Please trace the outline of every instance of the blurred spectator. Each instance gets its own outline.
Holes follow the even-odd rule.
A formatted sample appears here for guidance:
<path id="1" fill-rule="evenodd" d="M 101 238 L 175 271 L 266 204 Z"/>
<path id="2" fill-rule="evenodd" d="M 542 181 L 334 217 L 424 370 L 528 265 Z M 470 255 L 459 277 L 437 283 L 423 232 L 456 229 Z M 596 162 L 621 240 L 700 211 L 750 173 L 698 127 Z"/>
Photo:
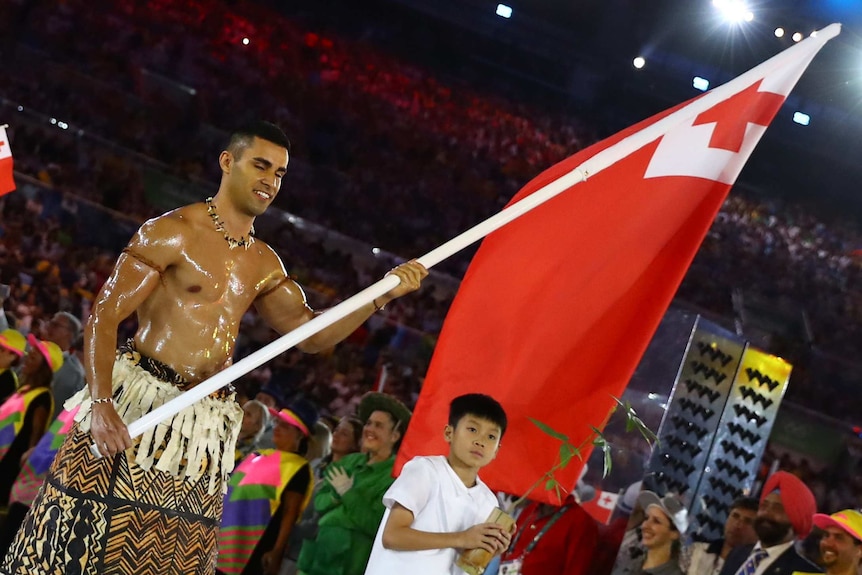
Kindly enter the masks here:
<path id="1" fill-rule="evenodd" d="M 683 551 L 680 563 L 683 571 L 689 575 L 717 575 L 721 570 L 727 556 L 733 548 L 742 545 L 753 545 L 757 540 L 757 535 L 753 526 L 758 508 L 758 503 L 756 499 L 748 497 L 742 497 L 733 501 L 730 507 L 727 519 L 724 526 L 724 537 L 713 541 L 700 541 L 692 543 Z"/>
<path id="2" fill-rule="evenodd" d="M 18 377 L 13 368 L 17 366 L 24 354 L 26 347 L 26 341 L 24 336 L 16 330 L 12 329 L 6 329 L 0 333 L 0 402 L 5 402 L 7 398 L 13 394 L 18 388 Z"/>
<path id="3" fill-rule="evenodd" d="M 329 465 L 341 461 L 345 456 L 358 452 L 363 428 L 362 421 L 352 417 L 346 417 L 341 419 L 332 433 L 330 448 L 330 453 L 324 457 L 315 477 L 315 495 L 325 483 L 324 474 Z M 303 545 L 306 540 L 313 540 L 317 537 L 318 525 L 320 514 L 312 504 L 305 509 L 299 522 L 291 533 L 287 554 L 287 565 L 285 571 L 282 575 L 293 575 L 297 572 L 296 565 Z"/>
<path id="4" fill-rule="evenodd" d="M 279 411 L 271 410 L 270 414 L 276 422 L 274 437 L 277 451 L 265 451 L 246 458 L 232 474 L 227 493 L 220 532 L 218 571 L 228 574 L 234 573 L 275 575 L 279 572 L 290 532 L 312 495 L 313 481 L 308 460 L 300 454 L 307 449 L 310 430 L 317 421 L 318 415 L 316 408 L 308 402 L 297 402 Z"/>
<path id="5" fill-rule="evenodd" d="M 812 528 L 812 518 L 816 511 L 814 497 L 806 485 L 793 475 L 786 472 L 779 471 L 771 476 L 764 487 L 754 525 L 758 540 L 756 544 L 736 547 L 727 556 L 720 575 L 734 575 L 740 570 L 766 572 L 777 575 L 790 575 L 796 571 L 807 572 L 821 572 L 818 568 L 799 554 L 794 545 L 797 539 L 806 537 Z"/>
<path id="6" fill-rule="evenodd" d="M 576 501 L 574 495 L 570 495 L 562 507 L 558 507 L 532 502 L 518 515 L 516 531 L 509 548 L 501 557 L 501 564 L 516 562 L 520 567 L 519 573 L 526 575 L 539 575 L 551 573 L 558 573 L 568 575 L 590 575 L 597 572 L 593 563 L 593 554 L 598 545 L 599 529 L 596 522 Z"/>
<path id="7" fill-rule="evenodd" d="M 846 509 L 832 515 L 816 514 L 813 519 L 815 525 L 823 531 L 819 546 L 822 563 L 828 575 L 858 575 L 858 571 L 862 563 L 862 513 L 853 509 Z"/>
<path id="8" fill-rule="evenodd" d="M 21 386 L 0 407 L 0 419 L 3 423 L 0 433 L 0 507 L 8 504 L 11 488 L 21 468 L 21 460 L 24 453 L 35 446 L 50 425 L 52 409 L 51 384 L 53 376 L 60 368 L 63 362 L 62 352 L 54 342 L 41 341 L 30 335 L 27 339 L 29 348 L 21 367 Z"/>
<path id="9" fill-rule="evenodd" d="M 678 563 L 681 546 L 681 541 L 688 527 L 687 510 L 679 497 L 673 494 L 668 494 L 661 498 L 651 491 L 642 491 L 638 497 L 638 504 L 644 510 L 645 518 L 641 526 L 641 541 L 646 553 L 638 558 L 632 558 L 622 546 L 619 557 L 614 567 L 613 575 L 643 575 L 647 574 L 666 575 L 683 575 Z"/>
<path id="10" fill-rule="evenodd" d="M 392 473 L 395 453 L 411 416 L 411 412 L 400 402 L 388 395 L 379 393 L 369 393 L 364 396 L 360 404 L 359 415 L 365 422 L 361 452 L 345 456 L 337 463 L 331 464 L 327 469 L 324 482 L 314 498 L 314 507 L 320 514 L 317 537 L 313 540 L 305 540 L 298 561 L 298 571 L 308 575 L 363 575 L 373 542 L 384 511 L 382 496 L 393 482 Z"/>
<path id="11" fill-rule="evenodd" d="M 240 431 L 237 440 L 235 460 L 239 462 L 253 451 L 259 448 L 259 443 L 264 434 L 269 421 L 269 412 L 268 407 L 258 400 L 249 400 L 242 404 L 244 412 Z"/>
<path id="12" fill-rule="evenodd" d="M 55 419 L 63 409 L 64 402 L 85 386 L 83 365 L 75 354 L 81 339 L 81 321 L 69 312 L 60 311 L 54 314 L 52 318 L 42 326 L 41 335 L 45 340 L 55 342 L 63 352 L 63 366 L 55 373 L 52 385 L 52 391 L 54 398 L 54 412 L 51 419 Z"/>

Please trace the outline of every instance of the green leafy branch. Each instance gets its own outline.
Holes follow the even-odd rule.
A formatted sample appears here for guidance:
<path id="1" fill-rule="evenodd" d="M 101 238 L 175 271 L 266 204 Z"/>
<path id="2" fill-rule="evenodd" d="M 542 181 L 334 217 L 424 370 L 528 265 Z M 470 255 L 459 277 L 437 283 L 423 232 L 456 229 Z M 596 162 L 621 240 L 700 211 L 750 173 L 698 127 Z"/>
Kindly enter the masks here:
<path id="1" fill-rule="evenodd" d="M 514 502 L 513 507 L 519 505 L 536 489 L 543 484 L 546 491 L 554 491 L 558 501 L 562 501 L 562 494 L 565 490 L 556 478 L 556 473 L 568 466 L 575 457 L 583 461 L 582 451 L 589 445 L 601 450 L 603 454 L 603 478 L 609 474 L 612 468 L 612 445 L 598 427 L 590 426 L 592 433 L 585 438 L 579 445 L 575 446 L 567 435 L 557 431 L 546 424 L 533 418 L 529 418 L 531 422 L 546 434 L 562 442 L 559 449 L 554 465 L 549 469 L 528 489 L 524 495 Z M 610 411 L 604 423 L 606 424 L 611 415 L 618 409 L 622 408 L 626 419 L 625 429 L 627 433 L 637 430 L 650 446 L 658 442 L 657 436 L 641 419 L 628 401 L 624 402 L 617 397 L 612 396 L 617 404 Z"/>

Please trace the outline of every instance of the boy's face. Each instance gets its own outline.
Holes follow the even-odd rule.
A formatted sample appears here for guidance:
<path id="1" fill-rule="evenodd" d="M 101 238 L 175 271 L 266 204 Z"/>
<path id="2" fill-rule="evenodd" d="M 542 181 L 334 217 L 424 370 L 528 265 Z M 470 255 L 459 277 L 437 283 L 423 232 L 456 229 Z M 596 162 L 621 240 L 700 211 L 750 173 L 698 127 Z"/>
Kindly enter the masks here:
<path id="1" fill-rule="evenodd" d="M 459 420 L 455 428 L 447 425 L 444 432 L 444 437 L 450 445 L 450 460 L 454 459 L 453 464 L 459 464 L 469 468 L 479 469 L 491 462 L 495 457 L 500 444 L 501 429 L 499 425 L 488 420 L 471 414 L 467 414 Z"/>

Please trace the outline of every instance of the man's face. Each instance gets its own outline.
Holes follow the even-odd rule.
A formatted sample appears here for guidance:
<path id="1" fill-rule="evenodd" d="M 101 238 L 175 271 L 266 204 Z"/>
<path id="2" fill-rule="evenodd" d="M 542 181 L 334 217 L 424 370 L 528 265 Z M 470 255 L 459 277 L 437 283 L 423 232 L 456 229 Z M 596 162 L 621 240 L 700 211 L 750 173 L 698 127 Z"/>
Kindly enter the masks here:
<path id="1" fill-rule="evenodd" d="M 857 566 L 862 558 L 862 545 L 841 528 L 837 527 L 827 527 L 820 542 L 820 551 L 823 564 L 828 573 L 843 573 L 849 571 L 851 567 Z"/>
<path id="2" fill-rule="evenodd" d="M 249 146 L 234 154 L 228 151 L 223 152 L 220 161 L 225 176 L 228 180 L 232 201 L 241 212 L 253 217 L 263 214 L 272 202 L 279 191 L 283 177 L 286 173 L 289 157 L 286 149 L 274 143 L 255 137 Z"/>
<path id="3" fill-rule="evenodd" d="M 790 541 L 794 536 L 794 532 L 786 513 L 779 493 L 774 492 L 769 494 L 761 501 L 754 523 L 754 528 L 763 547 L 769 547 Z"/>
<path id="4" fill-rule="evenodd" d="M 757 513 L 755 510 L 740 508 L 735 508 L 731 510 L 725 525 L 724 536 L 727 544 L 733 547 L 743 545 L 752 545 L 758 540 L 758 536 L 754 528 L 754 523 Z"/>
<path id="5" fill-rule="evenodd" d="M 42 331 L 42 335 L 41 339 L 55 343 L 64 351 L 68 350 L 73 342 L 74 330 L 69 319 L 58 314 L 53 316 L 51 320 L 44 324 Z"/>

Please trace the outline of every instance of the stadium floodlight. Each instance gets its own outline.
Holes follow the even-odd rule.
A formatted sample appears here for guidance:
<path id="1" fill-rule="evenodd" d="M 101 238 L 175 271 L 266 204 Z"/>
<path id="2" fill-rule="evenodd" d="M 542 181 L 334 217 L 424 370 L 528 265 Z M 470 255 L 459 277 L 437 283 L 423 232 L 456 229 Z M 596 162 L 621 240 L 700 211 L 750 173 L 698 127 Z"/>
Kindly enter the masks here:
<path id="1" fill-rule="evenodd" d="M 710 85 L 709 80 L 698 76 L 693 78 L 693 87 L 698 90 L 703 91 L 707 91 Z"/>
<path id="2" fill-rule="evenodd" d="M 781 38 L 785 35 L 785 30 L 781 27 L 779 27 L 775 29 L 774 34 L 777 38 Z"/>
<path id="3" fill-rule="evenodd" d="M 803 36 L 800 32 L 796 32 L 792 35 L 792 39 L 794 42 L 798 42 L 802 40 Z"/>
<path id="4" fill-rule="evenodd" d="M 796 111 L 793 116 L 793 121 L 798 124 L 805 126 L 808 126 L 810 123 L 810 116 L 802 112 Z"/>
<path id="5" fill-rule="evenodd" d="M 749 8 L 744 0 L 713 0 L 712 5 L 716 7 L 727 21 L 735 23 L 739 23 L 743 21 L 750 22 L 754 19 L 754 14 Z"/>
<path id="6" fill-rule="evenodd" d="M 511 18 L 513 11 L 511 7 L 507 5 L 503 4 L 498 4 L 496 10 L 496 14 L 501 17 L 506 18 Z"/>
<path id="7" fill-rule="evenodd" d="M 636 69 L 642 69 L 645 65 L 646 62 L 644 58 L 640 56 L 634 58 L 632 63 L 633 65 Z"/>

